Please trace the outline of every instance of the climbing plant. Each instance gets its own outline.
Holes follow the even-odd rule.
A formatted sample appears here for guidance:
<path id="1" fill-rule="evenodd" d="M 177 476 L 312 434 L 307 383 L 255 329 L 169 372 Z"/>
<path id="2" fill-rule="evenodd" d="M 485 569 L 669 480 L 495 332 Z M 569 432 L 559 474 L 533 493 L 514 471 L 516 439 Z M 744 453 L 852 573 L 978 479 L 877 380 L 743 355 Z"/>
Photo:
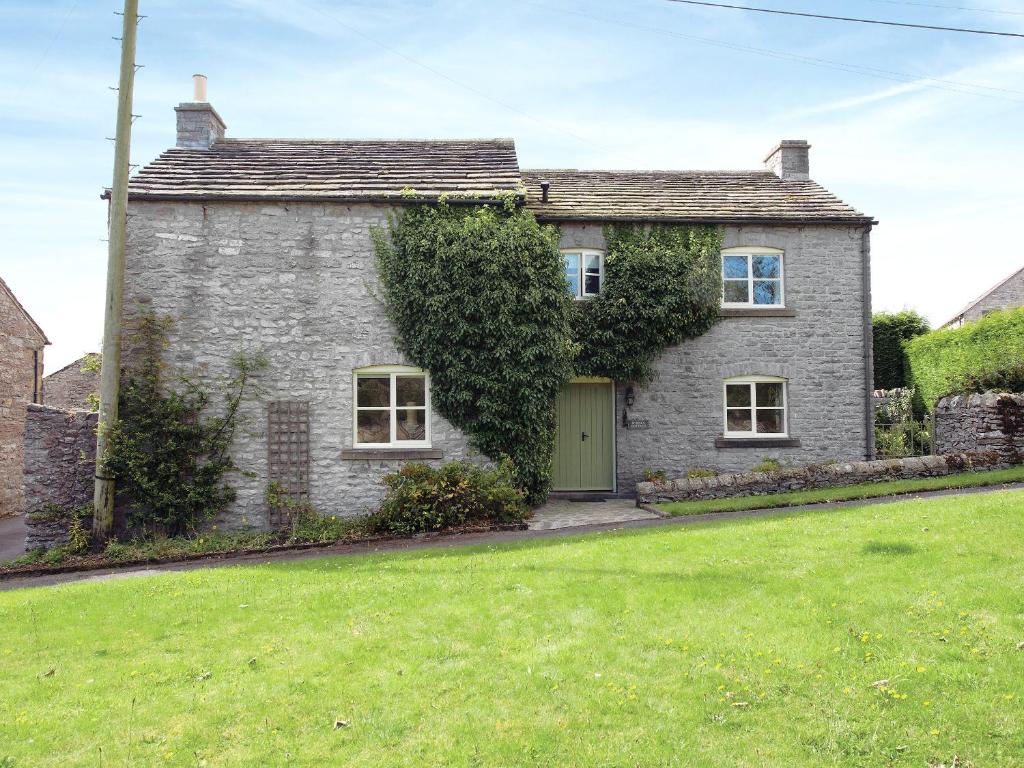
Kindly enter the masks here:
<path id="1" fill-rule="evenodd" d="M 617 224 L 605 227 L 606 248 L 604 281 L 600 294 L 592 299 L 575 303 L 572 318 L 573 337 L 581 350 L 575 368 L 580 375 L 605 376 L 617 381 L 644 381 L 650 377 L 652 363 L 666 348 L 704 333 L 716 322 L 720 308 L 721 286 L 720 258 L 721 234 L 717 227 L 703 226 Z"/>
<path id="2" fill-rule="evenodd" d="M 431 371 L 433 403 L 440 413 L 470 436 L 475 446 L 492 459 L 511 458 L 514 476 L 531 504 L 542 501 L 549 490 L 557 395 L 573 374 L 603 376 L 619 381 L 641 381 L 650 377 L 652 361 L 667 347 L 705 332 L 717 319 L 721 291 L 719 259 L 721 236 L 716 227 L 614 225 L 607 228 L 606 277 L 600 296 L 577 303 L 570 298 L 556 229 L 538 224 L 531 213 L 510 201 L 494 206 L 411 205 L 384 230 L 374 230 L 378 269 L 388 313 L 397 328 L 399 346 L 415 364 Z"/>
<path id="3" fill-rule="evenodd" d="M 554 399 L 572 374 L 573 345 L 570 339 L 569 318 L 572 301 L 567 292 L 556 230 L 538 225 L 532 214 L 510 202 L 498 206 L 412 205 L 386 231 L 374 231 L 379 273 L 389 315 L 397 329 L 399 346 L 415 364 L 431 371 L 432 402 L 440 413 L 470 436 L 476 448 L 493 459 L 510 458 L 515 479 L 531 504 L 542 501 L 548 493 L 555 427 Z"/>
<path id="4" fill-rule="evenodd" d="M 149 313 L 141 315 L 131 337 L 130 363 L 123 368 L 118 421 L 111 425 L 109 451 L 103 469 L 116 479 L 118 506 L 125 510 L 128 525 L 145 533 L 158 532 L 173 536 L 190 533 L 203 521 L 215 515 L 235 498 L 235 490 L 226 480 L 229 473 L 238 469 L 229 452 L 243 399 L 254 389 L 254 377 L 268 365 L 263 355 L 238 353 L 232 358 L 232 375 L 220 388 L 224 401 L 217 413 L 210 413 L 213 396 L 195 381 L 168 370 L 163 359 L 171 319 Z"/>

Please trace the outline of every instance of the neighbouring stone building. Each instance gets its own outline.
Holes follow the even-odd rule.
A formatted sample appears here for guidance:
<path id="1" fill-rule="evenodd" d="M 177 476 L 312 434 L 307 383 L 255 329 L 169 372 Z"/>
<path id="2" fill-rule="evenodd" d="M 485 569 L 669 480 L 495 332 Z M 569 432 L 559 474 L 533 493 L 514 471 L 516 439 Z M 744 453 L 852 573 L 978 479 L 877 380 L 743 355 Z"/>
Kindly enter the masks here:
<path id="1" fill-rule="evenodd" d="M 742 472 L 769 456 L 792 463 L 862 460 L 872 454 L 869 234 L 874 222 L 810 180 L 808 143 L 781 141 L 760 170 L 640 172 L 521 170 L 513 141 L 281 140 L 225 138 L 225 124 L 210 105 L 199 101 L 178 106 L 178 143 L 135 175 L 130 185 L 125 307 L 145 306 L 173 318 L 167 362 L 210 383 L 229 377 L 229 359 L 239 350 L 263 349 L 271 364 L 260 380 L 266 396 L 243 407 L 249 426 L 238 433 L 234 451 L 237 463 L 254 476 L 237 478 L 238 498 L 224 524 L 266 525 L 265 488 L 272 479 L 304 493 L 323 513 L 354 514 L 378 501 L 380 475 L 412 459 L 436 463 L 469 455 L 471 441 L 430 407 L 429 376 L 401 356 L 380 298 L 370 231 L 408 204 L 401 191 L 414 188 L 419 204 L 456 192 L 462 201 L 490 202 L 508 194 L 561 231 L 568 289 L 581 301 L 600 291 L 604 275 L 604 224 L 612 222 L 713 224 L 723 230 L 721 321 L 707 333 L 663 353 L 648 384 L 582 378 L 569 385 L 558 404 L 560 423 L 554 470 L 555 489 L 568 492 L 631 493 L 646 468 L 678 471 L 695 466 Z"/>
<path id="2" fill-rule="evenodd" d="M 46 405 L 67 410 L 90 410 L 93 406 L 89 399 L 99 394 L 99 370 L 94 363 L 98 362 L 98 355 L 93 352 L 82 357 L 53 373 L 47 375 L 43 380 L 43 401 Z"/>
<path id="3" fill-rule="evenodd" d="M 993 287 L 969 304 L 965 308 L 941 326 L 943 328 L 957 328 L 968 322 L 976 320 L 991 312 L 1020 307 L 1024 307 L 1024 267 L 1022 267 Z"/>
<path id="4" fill-rule="evenodd" d="M 27 404 L 41 402 L 44 346 L 50 343 L 44 333 L 4 281 L 0 278 L 0 518 L 23 512 L 23 474 L 26 410 Z"/>

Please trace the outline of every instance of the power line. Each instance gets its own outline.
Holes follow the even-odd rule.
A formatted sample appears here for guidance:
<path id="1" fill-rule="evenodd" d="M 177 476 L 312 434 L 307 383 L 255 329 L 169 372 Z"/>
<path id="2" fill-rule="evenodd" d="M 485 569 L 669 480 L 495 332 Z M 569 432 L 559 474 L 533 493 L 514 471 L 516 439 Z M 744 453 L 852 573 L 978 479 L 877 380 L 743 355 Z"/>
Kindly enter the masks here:
<path id="1" fill-rule="evenodd" d="M 936 31 L 942 31 L 1019 38 L 1024 38 L 1024 33 L 1007 32 L 975 29 L 971 28 L 951 27 L 879 20 L 851 17 L 847 17 L 747 6 L 708 2 L 701 0 L 666 0 L 677 3 L 727 9 L 739 10 L 823 20 L 839 21 Z"/>
<path id="2" fill-rule="evenodd" d="M 1024 16 L 1024 11 L 1016 11 L 968 6 L 959 6 L 933 3 L 915 2 L 911 0 L 869 0 L 870 2 L 883 3 L 891 5 L 899 5 L 948 10 L 962 11 L 993 14 L 1016 16 Z"/>
<path id="3" fill-rule="evenodd" d="M 1024 91 L 913 74 L 817 58 L 786 52 L 734 43 L 717 39 L 690 35 L 667 29 L 646 26 L 627 21 L 603 17 L 575 10 L 554 8 L 534 2 L 538 7 L 574 15 L 620 27 L 629 27 L 657 34 L 685 39 L 705 44 L 803 64 L 877 78 L 894 82 L 919 84 L 924 87 L 951 92 L 997 99 L 1013 103 L 1024 103 L 1024 99 L 1012 97 L 1017 96 L 1024 97 Z M 1002 96 L 1003 92 L 1011 96 Z"/>

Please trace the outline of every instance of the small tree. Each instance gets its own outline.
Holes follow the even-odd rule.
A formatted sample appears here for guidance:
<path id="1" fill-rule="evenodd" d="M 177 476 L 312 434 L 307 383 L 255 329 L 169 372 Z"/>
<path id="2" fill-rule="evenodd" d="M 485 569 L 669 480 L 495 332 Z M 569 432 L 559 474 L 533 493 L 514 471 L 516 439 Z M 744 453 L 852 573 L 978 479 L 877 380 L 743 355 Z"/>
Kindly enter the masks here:
<path id="1" fill-rule="evenodd" d="M 905 342 L 930 331 L 928 321 L 916 311 L 904 310 L 897 313 L 875 313 L 872 318 L 874 374 L 874 389 L 888 390 L 907 386 L 906 357 L 903 346 Z"/>

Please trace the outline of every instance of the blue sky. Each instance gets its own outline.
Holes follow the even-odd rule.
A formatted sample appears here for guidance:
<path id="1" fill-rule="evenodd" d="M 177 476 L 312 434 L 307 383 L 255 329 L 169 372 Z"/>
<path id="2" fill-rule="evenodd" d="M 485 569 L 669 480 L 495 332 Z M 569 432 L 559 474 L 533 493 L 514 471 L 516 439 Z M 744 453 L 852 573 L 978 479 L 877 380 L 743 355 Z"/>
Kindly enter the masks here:
<path id="1" fill-rule="evenodd" d="M 785 18 L 648 0 L 342 2 L 338 0 L 141 0 L 138 58 L 133 162 L 145 163 L 174 142 L 174 104 L 190 99 L 193 72 L 209 75 L 209 96 L 235 137 L 514 137 L 523 167 L 634 168 L 755 168 L 780 137 L 810 140 L 812 177 L 850 203 L 881 221 L 873 236 L 873 285 L 875 309 L 918 308 L 937 323 L 1024 262 L 1017 231 L 1024 217 L 1022 122 L 1024 115 L 1024 39 L 1007 39 Z M 118 63 L 118 0 L 1 0 L 0 22 L 0 273 L 48 333 L 47 370 L 52 371 L 99 345 L 102 329 L 106 210 L 98 195 L 111 177 L 112 143 Z M 1005 0 L 763 0 L 766 7 L 1024 32 L 1024 2 Z M 989 12 L 935 8 L 930 5 L 969 5 Z"/>

